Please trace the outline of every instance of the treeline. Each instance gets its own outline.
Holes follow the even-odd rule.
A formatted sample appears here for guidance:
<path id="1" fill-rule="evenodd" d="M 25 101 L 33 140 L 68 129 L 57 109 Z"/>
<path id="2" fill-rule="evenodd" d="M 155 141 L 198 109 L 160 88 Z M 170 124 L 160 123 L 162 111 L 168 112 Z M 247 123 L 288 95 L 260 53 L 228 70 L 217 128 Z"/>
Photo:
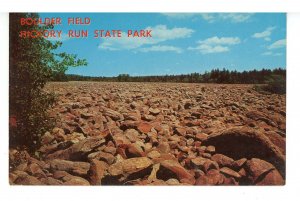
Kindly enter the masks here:
<path id="1" fill-rule="evenodd" d="M 241 72 L 236 71 L 230 71 L 226 69 L 214 69 L 209 72 L 206 72 L 202 74 L 198 73 L 185 74 L 177 75 L 170 75 L 148 76 L 131 76 L 128 74 L 121 74 L 115 77 L 101 77 L 86 76 L 67 74 L 58 74 L 53 76 L 53 81 L 100 81 L 123 82 L 168 82 L 191 83 L 214 83 L 237 84 L 265 84 L 276 77 L 276 79 L 286 80 L 286 70 L 281 68 L 277 68 L 272 70 L 268 69 L 256 70 L 245 71 Z"/>

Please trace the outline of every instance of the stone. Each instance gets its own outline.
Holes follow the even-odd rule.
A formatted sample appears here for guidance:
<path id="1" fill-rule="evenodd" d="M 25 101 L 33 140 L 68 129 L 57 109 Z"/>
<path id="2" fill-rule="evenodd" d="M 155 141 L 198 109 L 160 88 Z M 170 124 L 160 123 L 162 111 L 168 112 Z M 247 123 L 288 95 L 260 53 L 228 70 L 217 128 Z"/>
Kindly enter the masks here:
<path id="1" fill-rule="evenodd" d="M 147 154 L 147 157 L 151 159 L 158 158 L 161 156 L 160 152 L 156 150 L 154 150 L 150 152 Z"/>
<path id="2" fill-rule="evenodd" d="M 228 175 L 228 176 L 236 178 L 236 179 L 240 179 L 241 177 L 242 176 L 238 174 L 240 173 L 235 172 L 235 171 L 227 167 L 222 167 L 220 170 L 220 172 L 224 174 L 224 175 Z"/>
<path id="3" fill-rule="evenodd" d="M 51 142 L 55 140 L 55 138 L 50 132 L 46 132 L 41 138 L 41 143 L 44 145 L 50 144 Z"/>
<path id="4" fill-rule="evenodd" d="M 124 134 L 130 141 L 131 142 L 137 142 L 135 141 L 139 140 L 139 132 L 137 130 L 133 129 L 127 129 L 124 133 Z"/>
<path id="5" fill-rule="evenodd" d="M 234 160 L 233 159 L 222 154 L 216 154 L 211 157 L 212 160 L 217 162 L 218 163 L 220 167 L 224 167 L 224 166 L 228 167 L 232 167 L 234 162 Z"/>
<path id="6" fill-rule="evenodd" d="M 150 114 L 154 115 L 158 115 L 161 111 L 160 110 L 156 108 L 154 109 L 155 108 L 150 108 L 149 110 Z"/>
<path id="7" fill-rule="evenodd" d="M 209 147 L 208 145 L 205 151 L 209 153 L 214 153 L 215 151 L 215 147 L 210 145 Z"/>
<path id="8" fill-rule="evenodd" d="M 168 179 L 166 182 L 167 185 L 180 185 L 180 183 L 177 179 L 171 178 L 172 179 Z"/>
<path id="9" fill-rule="evenodd" d="M 90 183 L 93 185 L 101 185 L 101 181 L 104 176 L 105 172 L 108 167 L 108 163 L 107 165 L 105 162 L 97 160 L 98 159 L 92 159 L 90 164 L 90 168 L 89 173 Z"/>
<path id="10" fill-rule="evenodd" d="M 115 159 L 115 158 L 112 154 L 101 151 L 97 151 L 99 152 L 95 152 L 88 155 L 88 158 L 89 160 L 94 159 L 101 160 L 107 162 L 109 164 L 110 164 L 114 163 Z"/>
<path id="11" fill-rule="evenodd" d="M 234 159 L 247 158 L 260 158 L 267 161 L 271 163 L 280 171 L 281 175 L 285 175 L 285 156 L 281 152 L 278 147 L 273 144 L 265 135 L 251 128 L 247 127 L 235 127 L 227 130 L 210 135 L 207 140 L 203 141 L 203 145 L 211 145 L 215 146 L 218 152 Z"/>
<path id="12" fill-rule="evenodd" d="M 217 163 L 216 162 L 206 158 L 201 157 L 197 157 L 193 159 L 191 159 L 191 161 L 192 165 L 197 168 L 199 168 L 205 172 L 207 172 L 211 169 L 219 169 L 219 167 Z"/>
<path id="13" fill-rule="evenodd" d="M 181 136 L 185 136 L 187 132 L 185 128 L 181 127 L 177 127 L 176 129 L 175 127 L 175 133 L 181 135 Z"/>
<path id="14" fill-rule="evenodd" d="M 238 169 L 242 168 L 242 167 L 247 161 L 247 159 L 246 158 L 242 158 L 242 159 L 237 160 L 233 162 L 232 167 L 237 170 Z"/>
<path id="15" fill-rule="evenodd" d="M 80 177 L 72 177 L 71 179 L 63 183 L 63 185 L 68 185 L 75 186 L 79 185 L 80 186 L 89 186 L 90 184 L 88 181 Z"/>
<path id="16" fill-rule="evenodd" d="M 285 181 L 284 180 L 280 174 L 280 173 L 275 169 L 271 171 L 266 174 L 261 180 L 257 180 L 256 183 L 256 185 L 285 185 Z"/>
<path id="17" fill-rule="evenodd" d="M 66 149 L 57 151 L 53 153 L 47 155 L 46 158 L 47 159 L 49 160 L 54 159 L 79 160 L 86 156 L 84 156 L 84 154 L 90 152 L 104 143 L 105 143 L 105 139 L 102 139 L 104 138 L 100 136 L 96 136 L 94 137 L 90 137 L 77 143 Z"/>
<path id="18" fill-rule="evenodd" d="M 160 164 L 158 163 L 156 164 L 154 164 L 152 168 L 152 170 L 148 178 L 148 182 L 150 183 L 156 180 L 157 180 L 157 179 L 156 175 L 160 167 Z"/>
<path id="19" fill-rule="evenodd" d="M 105 108 L 104 110 L 104 114 L 105 116 L 109 116 L 111 118 L 116 121 L 120 120 L 124 120 L 124 116 L 118 112 L 108 108 Z"/>
<path id="20" fill-rule="evenodd" d="M 202 141 L 206 140 L 208 137 L 208 135 L 204 133 L 200 133 L 196 134 L 196 139 Z"/>
<path id="21" fill-rule="evenodd" d="M 85 162 L 76 162 L 64 160 L 57 159 L 53 159 L 55 160 L 50 161 L 50 167 L 52 170 L 56 170 L 69 172 L 72 174 L 80 175 L 82 176 L 87 175 L 87 173 L 90 168 L 90 164 Z"/>
<path id="22" fill-rule="evenodd" d="M 260 178 L 266 175 L 270 172 L 276 169 L 275 168 L 271 163 L 270 163 L 260 159 L 256 158 L 252 158 L 252 159 L 247 161 L 245 167 L 245 169 L 249 176 L 248 176 L 250 180 L 252 183 L 253 184 L 257 183 L 257 182 L 262 179 Z"/>
<path id="23" fill-rule="evenodd" d="M 192 183 L 196 182 L 195 181 L 194 176 L 191 174 L 183 167 L 176 161 L 174 160 L 165 160 L 161 162 L 161 166 L 165 167 L 165 168 L 170 170 L 171 171 L 175 173 L 180 180 L 183 179 L 187 179 L 193 182 Z"/>
<path id="24" fill-rule="evenodd" d="M 168 143 L 166 142 L 162 142 L 158 144 L 160 145 L 157 146 L 157 150 L 161 153 L 170 153 L 170 147 Z"/>
<path id="25" fill-rule="evenodd" d="M 277 127 L 276 123 L 269 119 L 267 115 L 263 114 L 262 112 L 256 111 L 250 111 L 246 113 L 246 115 L 247 117 L 256 121 L 261 120 L 259 121 L 264 121 L 266 123 L 271 126 Z"/>
<path id="26" fill-rule="evenodd" d="M 132 158 L 124 160 L 120 162 L 118 162 L 110 166 L 109 166 L 108 170 L 111 175 L 114 176 L 115 176 L 126 173 L 133 173 L 147 168 L 153 164 L 153 163 L 149 158 L 145 157 L 135 157 L 137 158 Z"/>
<path id="27" fill-rule="evenodd" d="M 196 181 L 196 185 L 219 185 L 223 184 L 224 180 L 224 176 L 221 174 L 220 173 L 218 170 L 212 169 L 213 170 L 209 170 L 206 175 L 201 175 Z"/>
<path id="28" fill-rule="evenodd" d="M 140 124 L 139 122 L 137 129 L 142 133 L 146 133 L 150 132 L 152 128 L 151 124 L 145 122 L 141 122 Z"/>
<path id="29" fill-rule="evenodd" d="M 16 179 L 14 183 L 20 185 L 42 185 L 44 184 L 35 177 L 28 175 L 23 175 L 21 176 L 20 176 Z"/>

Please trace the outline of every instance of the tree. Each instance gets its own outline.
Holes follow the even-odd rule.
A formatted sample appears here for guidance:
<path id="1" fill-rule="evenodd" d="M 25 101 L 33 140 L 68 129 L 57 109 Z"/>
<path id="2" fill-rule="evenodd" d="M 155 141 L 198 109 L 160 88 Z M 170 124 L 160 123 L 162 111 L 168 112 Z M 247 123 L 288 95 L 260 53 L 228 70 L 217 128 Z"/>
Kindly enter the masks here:
<path id="1" fill-rule="evenodd" d="M 64 74 L 69 66 L 80 66 L 87 65 L 86 60 L 76 59 L 76 55 L 64 53 L 57 53 L 57 49 L 62 45 L 62 42 L 52 42 L 42 37 L 34 38 L 23 38 L 19 37 L 19 31 L 33 31 L 31 30 L 44 31 L 47 29 L 54 29 L 53 25 L 43 26 L 38 25 L 24 26 L 20 24 L 20 18 L 38 18 L 40 15 L 33 13 L 10 13 L 9 18 L 9 29 L 10 33 L 9 42 L 9 111 L 10 121 L 15 123 L 9 125 L 10 139 L 10 147 L 21 147 L 33 152 L 39 145 L 41 135 L 51 126 L 49 118 L 47 114 L 47 110 L 55 101 L 53 94 L 46 93 L 43 89 L 47 81 L 51 80 L 53 74 Z"/>

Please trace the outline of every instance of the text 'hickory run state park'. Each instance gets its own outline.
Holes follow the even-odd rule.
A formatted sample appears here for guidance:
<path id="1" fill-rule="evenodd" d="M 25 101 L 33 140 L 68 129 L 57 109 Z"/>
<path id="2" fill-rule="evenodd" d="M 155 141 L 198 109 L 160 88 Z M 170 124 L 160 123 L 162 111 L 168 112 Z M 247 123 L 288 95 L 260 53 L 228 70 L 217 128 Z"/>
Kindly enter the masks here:
<path id="1" fill-rule="evenodd" d="M 98 29 L 93 31 L 93 38 L 107 38 L 114 37 L 112 38 L 125 37 L 134 37 L 141 38 L 139 37 L 147 38 L 152 37 L 152 30 L 127 30 L 125 33 L 121 30 L 115 30 L 117 29 L 110 30 Z M 24 38 L 37 38 L 41 37 L 48 38 L 58 38 L 58 39 L 63 37 L 63 30 L 49 30 L 31 30 L 30 31 L 26 30 L 19 32 L 19 37 Z M 46 26 L 51 25 L 62 25 L 62 19 L 58 17 L 59 18 L 21 18 L 19 23 L 23 26 L 42 25 Z M 67 37 L 72 38 L 85 38 L 89 37 L 89 30 L 84 30 L 82 29 L 78 30 L 72 29 L 67 31 Z M 68 18 L 67 21 L 68 25 L 91 25 L 91 19 L 87 17 L 85 18 Z"/>

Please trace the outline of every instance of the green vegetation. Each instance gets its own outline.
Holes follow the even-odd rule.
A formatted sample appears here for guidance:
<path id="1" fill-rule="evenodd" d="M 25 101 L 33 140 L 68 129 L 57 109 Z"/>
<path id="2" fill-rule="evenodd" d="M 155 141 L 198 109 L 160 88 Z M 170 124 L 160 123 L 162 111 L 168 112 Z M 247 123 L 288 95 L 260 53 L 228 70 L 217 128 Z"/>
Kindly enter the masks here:
<path id="1" fill-rule="evenodd" d="M 267 69 L 247 71 L 239 72 L 235 71 L 231 71 L 224 69 L 223 70 L 215 69 L 209 72 L 205 72 L 204 74 L 196 73 L 189 74 L 183 75 L 173 75 L 151 76 L 131 76 L 127 74 L 121 74 L 116 77 L 97 77 L 74 75 L 66 75 L 63 81 L 104 81 L 127 82 L 170 82 L 193 83 L 212 83 L 235 84 L 263 84 L 273 85 L 277 85 L 277 82 L 284 83 L 285 85 L 286 75 L 286 70 L 279 68 L 273 70 Z"/>
<path id="2" fill-rule="evenodd" d="M 9 44 L 9 110 L 10 124 L 9 129 L 10 147 L 26 148 L 31 152 L 35 150 L 39 145 L 40 141 L 39 139 L 44 132 L 51 127 L 50 119 L 47 114 L 47 109 L 55 102 L 55 98 L 53 94 L 46 93 L 43 89 L 47 81 L 52 80 L 54 75 L 63 75 L 69 66 L 80 66 L 88 64 L 85 60 L 76 59 L 76 55 L 64 53 L 57 53 L 57 49 L 63 44 L 60 42 L 51 42 L 41 37 L 37 38 L 19 38 L 19 31 L 26 31 L 35 30 L 42 31 L 48 29 L 53 29 L 53 26 L 40 26 L 36 25 L 28 26 L 20 26 L 20 18 L 24 18 L 29 17 L 34 18 L 38 18 L 38 14 L 20 13 L 11 13 L 9 17 L 9 29 L 10 33 Z"/>

